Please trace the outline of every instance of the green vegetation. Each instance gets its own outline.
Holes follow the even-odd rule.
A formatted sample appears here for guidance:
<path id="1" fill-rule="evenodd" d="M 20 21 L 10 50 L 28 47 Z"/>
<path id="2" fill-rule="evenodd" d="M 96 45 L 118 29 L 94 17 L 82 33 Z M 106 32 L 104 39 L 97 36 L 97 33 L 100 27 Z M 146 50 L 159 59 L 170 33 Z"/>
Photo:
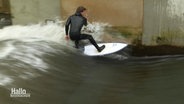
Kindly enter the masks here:
<path id="1" fill-rule="evenodd" d="M 169 55 L 184 54 L 184 47 L 181 47 L 177 45 L 179 44 L 184 44 L 184 34 L 183 36 L 182 32 L 169 32 L 171 31 L 164 32 L 160 33 L 162 34 L 156 35 L 152 35 L 154 36 L 152 42 L 155 42 L 152 44 L 156 44 L 153 46 L 146 46 L 142 44 L 142 30 L 138 28 L 119 27 L 118 27 L 111 27 L 107 29 L 110 34 L 112 34 L 112 37 L 114 37 L 118 35 L 123 37 L 125 38 L 127 43 L 129 42 L 132 45 L 128 46 L 131 47 L 132 51 L 132 55 L 135 56 L 154 56 L 165 55 Z"/>
<path id="2" fill-rule="evenodd" d="M 184 38 L 184 34 L 181 33 L 183 32 L 175 31 L 166 31 L 168 32 L 163 32 L 159 35 L 161 36 L 155 35 L 155 37 L 153 37 L 153 41 L 155 41 L 157 45 L 163 45 L 178 46 L 183 46 L 184 42 L 183 40 Z"/>
<path id="3" fill-rule="evenodd" d="M 142 29 L 140 28 L 125 27 L 119 26 L 112 26 L 114 27 L 107 28 L 108 33 L 112 34 L 112 37 L 115 37 L 120 36 L 124 38 L 122 39 L 125 39 L 127 43 L 135 44 L 138 43 L 140 44 L 141 42 L 142 33 Z"/>

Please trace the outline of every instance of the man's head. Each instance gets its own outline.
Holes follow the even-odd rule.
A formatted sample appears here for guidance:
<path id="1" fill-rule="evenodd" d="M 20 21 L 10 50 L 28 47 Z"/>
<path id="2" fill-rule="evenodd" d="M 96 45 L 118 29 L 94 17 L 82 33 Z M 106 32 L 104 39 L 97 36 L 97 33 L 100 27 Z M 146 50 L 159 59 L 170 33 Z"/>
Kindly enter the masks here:
<path id="1" fill-rule="evenodd" d="M 85 7 L 81 6 L 79 6 L 76 10 L 77 15 L 79 12 L 82 16 L 87 17 L 87 11 L 86 13 L 87 9 Z"/>
<path id="2" fill-rule="evenodd" d="M 81 13 L 87 10 L 86 9 L 86 8 L 82 6 L 80 6 L 76 9 L 76 13 Z"/>

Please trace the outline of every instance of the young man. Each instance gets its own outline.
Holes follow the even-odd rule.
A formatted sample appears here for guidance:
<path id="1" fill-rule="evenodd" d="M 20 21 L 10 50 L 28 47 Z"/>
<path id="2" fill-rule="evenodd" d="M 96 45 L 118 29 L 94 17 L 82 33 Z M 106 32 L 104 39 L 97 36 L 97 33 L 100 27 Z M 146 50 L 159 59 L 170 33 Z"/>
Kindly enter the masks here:
<path id="1" fill-rule="evenodd" d="M 84 39 L 88 39 L 96 48 L 99 51 L 97 52 L 101 52 L 105 47 L 105 45 L 104 45 L 100 47 L 99 47 L 94 39 L 91 35 L 85 34 L 81 34 L 81 30 L 84 24 L 86 27 L 87 23 L 87 21 L 86 14 L 87 16 L 86 10 L 87 9 L 82 6 L 81 6 L 76 9 L 76 13 L 68 18 L 68 19 L 65 26 L 66 37 L 67 41 L 69 38 L 69 36 L 71 40 L 75 41 L 75 45 L 77 49 L 78 47 L 79 41 Z M 70 27 L 70 32 L 69 30 Z"/>

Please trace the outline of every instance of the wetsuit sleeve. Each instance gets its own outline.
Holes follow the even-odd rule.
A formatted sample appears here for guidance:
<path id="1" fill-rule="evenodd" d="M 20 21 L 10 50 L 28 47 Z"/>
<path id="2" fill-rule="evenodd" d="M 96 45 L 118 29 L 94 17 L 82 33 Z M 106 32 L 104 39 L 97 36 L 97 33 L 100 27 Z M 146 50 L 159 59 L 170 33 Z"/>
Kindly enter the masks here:
<path id="1" fill-rule="evenodd" d="M 85 17 L 84 21 L 84 25 L 87 26 L 87 19 Z"/>
<path id="2" fill-rule="evenodd" d="M 71 22 L 71 18 L 70 16 L 67 20 L 66 24 L 65 25 L 65 31 L 66 35 L 68 35 L 69 27 Z"/>

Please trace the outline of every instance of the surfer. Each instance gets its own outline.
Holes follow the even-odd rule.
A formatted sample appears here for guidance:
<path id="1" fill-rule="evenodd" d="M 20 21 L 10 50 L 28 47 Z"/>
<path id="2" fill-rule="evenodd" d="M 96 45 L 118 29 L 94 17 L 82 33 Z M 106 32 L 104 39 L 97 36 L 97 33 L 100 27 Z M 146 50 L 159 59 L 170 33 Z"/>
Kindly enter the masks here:
<path id="1" fill-rule="evenodd" d="M 69 38 L 73 41 L 75 42 L 75 47 L 78 48 L 79 42 L 80 40 L 87 39 L 95 46 L 99 53 L 100 52 L 105 48 L 105 45 L 103 45 L 100 47 L 99 47 L 94 39 L 91 35 L 87 34 L 81 34 L 81 30 L 84 24 L 86 27 L 87 23 L 87 17 L 86 19 L 87 12 L 86 8 L 82 6 L 80 6 L 76 9 L 76 13 L 68 18 L 65 26 L 66 38 L 68 41 L 69 39 Z"/>

